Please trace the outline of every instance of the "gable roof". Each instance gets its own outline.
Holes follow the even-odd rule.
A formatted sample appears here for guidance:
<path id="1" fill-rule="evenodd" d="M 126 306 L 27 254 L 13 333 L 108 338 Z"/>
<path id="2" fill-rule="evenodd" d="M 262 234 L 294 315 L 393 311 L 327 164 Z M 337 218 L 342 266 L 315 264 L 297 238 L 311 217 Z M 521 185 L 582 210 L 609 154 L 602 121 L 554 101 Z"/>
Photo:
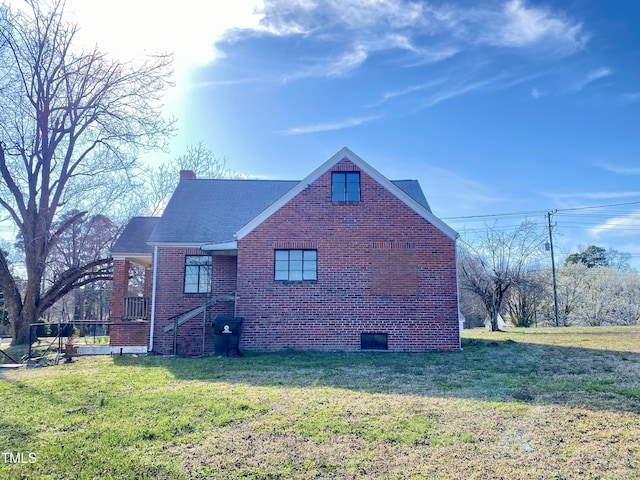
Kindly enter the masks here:
<path id="1" fill-rule="evenodd" d="M 312 183 L 337 163 L 346 158 L 384 187 L 414 211 L 449 237 L 455 240 L 458 236 L 457 232 L 433 214 L 430 209 L 422 193 L 423 202 L 415 198 L 398 185 L 391 181 L 346 147 L 343 148 L 285 194 L 236 232 L 238 241 L 243 238 L 267 219 L 288 202 L 304 190 L 306 186 Z"/>
<path id="2" fill-rule="evenodd" d="M 175 245 L 199 247 L 204 244 L 221 244 L 235 241 L 237 232 L 266 211 L 302 183 L 306 181 L 203 179 L 195 179 L 183 178 L 179 183 L 156 226 L 147 238 L 150 245 Z M 391 183 L 428 211 L 430 211 L 428 203 L 417 180 L 399 180 Z"/>

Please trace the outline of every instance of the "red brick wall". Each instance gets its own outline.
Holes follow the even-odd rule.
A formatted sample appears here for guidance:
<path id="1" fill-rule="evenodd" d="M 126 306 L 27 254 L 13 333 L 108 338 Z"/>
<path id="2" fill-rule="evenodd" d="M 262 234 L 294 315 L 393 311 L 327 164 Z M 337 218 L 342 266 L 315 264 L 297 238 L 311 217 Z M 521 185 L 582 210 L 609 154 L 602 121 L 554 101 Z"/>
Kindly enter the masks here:
<path id="1" fill-rule="evenodd" d="M 240 347 L 245 350 L 311 349 L 316 350 L 360 350 L 360 333 L 387 333 L 389 351 L 459 350 L 459 332 L 455 259 L 455 242 L 412 210 L 365 173 L 361 171 L 361 201 L 349 204 L 331 202 L 331 173 L 327 172 L 239 242 L 238 270 L 238 316 L 244 317 Z M 274 282 L 274 249 L 288 249 L 318 249 L 317 282 Z M 334 166 L 333 171 L 352 170 L 356 167 L 345 159 Z"/>
<path id="2" fill-rule="evenodd" d="M 147 346 L 149 339 L 149 322 L 145 321 L 139 321 L 135 322 L 124 322 L 115 324 L 110 326 L 110 346 Z"/>
<path id="3" fill-rule="evenodd" d="M 211 296 L 230 293 L 236 290 L 236 256 L 213 256 L 212 290 L 206 294 L 184 294 L 184 267 L 186 255 L 202 255 L 204 252 L 197 248 L 191 249 L 167 247 L 158 247 L 158 270 L 156 292 L 156 304 L 153 352 L 167 354 L 173 354 L 174 330 L 165 333 L 162 327 L 173 323 L 172 317 L 179 315 L 206 303 Z M 206 317 L 201 313 L 179 326 L 177 340 L 177 355 L 200 355 L 203 351 L 203 324 L 204 326 L 204 354 L 210 353 L 214 350 L 212 320 L 219 315 L 232 316 L 234 312 L 234 302 L 224 301 L 213 305 L 207 310 Z"/>

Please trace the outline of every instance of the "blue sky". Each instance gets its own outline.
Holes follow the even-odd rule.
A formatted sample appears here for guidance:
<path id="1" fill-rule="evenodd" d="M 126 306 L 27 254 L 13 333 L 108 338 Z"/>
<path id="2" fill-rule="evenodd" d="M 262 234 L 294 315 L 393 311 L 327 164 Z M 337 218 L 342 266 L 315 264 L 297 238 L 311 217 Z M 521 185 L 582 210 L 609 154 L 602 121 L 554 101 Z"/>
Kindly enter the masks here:
<path id="1" fill-rule="evenodd" d="M 345 145 L 391 179 L 418 178 L 435 214 L 464 234 L 494 223 L 507 230 L 526 218 L 545 224 L 544 212 L 557 209 L 555 239 L 560 257 L 592 244 L 633 253 L 635 266 L 640 266 L 640 2 L 633 0 L 548 1 L 544 0 L 432 1 L 380 0 L 263 0 L 203 2 L 187 0 L 165 8 L 155 3 L 115 1 L 66 2 L 86 33 L 91 35 L 107 50 L 130 53 L 134 47 L 144 51 L 167 50 L 176 54 L 176 86 L 167 101 L 167 112 L 177 116 L 179 129 L 171 155 L 178 156 L 188 143 L 202 142 L 233 170 L 257 178 L 301 179 Z M 516 215 L 489 217 L 483 215 L 528 212 Z M 120 27 L 115 36 L 109 14 Z M 616 206 L 574 210 L 583 206 Z"/>

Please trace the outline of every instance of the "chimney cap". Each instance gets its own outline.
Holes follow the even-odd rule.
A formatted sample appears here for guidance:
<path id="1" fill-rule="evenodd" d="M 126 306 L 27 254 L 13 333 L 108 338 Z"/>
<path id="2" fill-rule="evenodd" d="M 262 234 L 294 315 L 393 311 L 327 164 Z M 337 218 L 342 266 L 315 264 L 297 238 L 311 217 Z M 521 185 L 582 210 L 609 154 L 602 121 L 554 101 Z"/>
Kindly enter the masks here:
<path id="1" fill-rule="evenodd" d="M 194 171 L 190 170 L 180 170 L 180 179 L 196 179 L 197 177 Z"/>

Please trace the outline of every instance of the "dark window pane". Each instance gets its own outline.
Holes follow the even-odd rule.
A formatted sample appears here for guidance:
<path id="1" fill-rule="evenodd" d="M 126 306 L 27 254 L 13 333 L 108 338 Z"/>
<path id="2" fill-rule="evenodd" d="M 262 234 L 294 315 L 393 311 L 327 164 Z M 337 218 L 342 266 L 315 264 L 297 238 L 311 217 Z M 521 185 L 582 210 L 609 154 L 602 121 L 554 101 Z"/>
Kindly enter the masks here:
<path id="1" fill-rule="evenodd" d="M 361 333 L 361 349 L 380 350 L 388 350 L 388 338 L 386 333 Z"/>
<path id="2" fill-rule="evenodd" d="M 317 251 L 313 250 L 275 250 L 274 275 L 274 280 L 281 280 L 298 281 L 305 280 L 316 280 L 317 274 Z"/>

